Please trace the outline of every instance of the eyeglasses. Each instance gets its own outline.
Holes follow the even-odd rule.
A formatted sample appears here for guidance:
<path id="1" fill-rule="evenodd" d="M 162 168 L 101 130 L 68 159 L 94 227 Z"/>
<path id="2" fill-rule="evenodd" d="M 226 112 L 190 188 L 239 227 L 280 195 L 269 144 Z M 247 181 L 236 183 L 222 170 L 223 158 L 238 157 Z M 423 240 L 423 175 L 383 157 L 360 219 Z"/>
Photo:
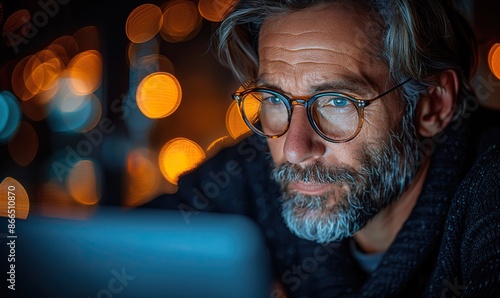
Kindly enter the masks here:
<path id="1" fill-rule="evenodd" d="M 232 94 L 232 98 L 237 101 L 244 121 L 251 130 L 262 137 L 277 138 L 285 134 L 289 129 L 292 113 L 292 106 L 303 105 L 306 109 L 309 121 L 314 130 L 324 139 L 330 142 L 337 143 L 347 142 L 358 136 L 364 121 L 364 108 L 376 100 L 395 90 L 410 80 L 410 78 L 373 98 L 365 100 L 358 99 L 336 92 L 324 92 L 314 95 L 309 100 L 293 99 L 276 91 L 265 88 L 253 88 Z"/>

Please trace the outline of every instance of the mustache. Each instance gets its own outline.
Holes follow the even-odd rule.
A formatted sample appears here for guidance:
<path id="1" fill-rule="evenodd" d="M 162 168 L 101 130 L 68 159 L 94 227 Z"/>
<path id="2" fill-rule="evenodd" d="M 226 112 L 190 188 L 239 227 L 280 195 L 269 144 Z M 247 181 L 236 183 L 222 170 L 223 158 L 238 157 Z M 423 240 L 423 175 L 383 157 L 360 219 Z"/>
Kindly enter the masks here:
<path id="1" fill-rule="evenodd" d="M 328 167 L 318 163 L 316 163 L 302 167 L 298 165 L 287 162 L 279 165 L 274 165 L 271 172 L 272 178 L 280 184 L 292 182 L 303 182 L 329 184 L 349 184 L 351 185 L 360 183 L 365 180 L 366 176 L 363 169 L 361 171 L 355 170 L 349 167 L 337 166 Z"/>

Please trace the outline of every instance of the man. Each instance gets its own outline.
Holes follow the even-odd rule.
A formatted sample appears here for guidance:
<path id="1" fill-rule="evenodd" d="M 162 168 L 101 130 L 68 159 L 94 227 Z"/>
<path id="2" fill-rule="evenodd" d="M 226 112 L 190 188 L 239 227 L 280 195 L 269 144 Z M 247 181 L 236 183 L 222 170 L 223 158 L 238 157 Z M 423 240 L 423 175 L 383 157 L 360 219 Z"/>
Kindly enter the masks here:
<path id="1" fill-rule="evenodd" d="M 232 95 L 238 102 L 244 119 L 255 135 L 222 152 L 179 181 L 179 191 L 175 199 L 153 201 L 150 206 L 175 206 L 183 212 L 215 211 L 241 213 L 255 219 L 261 226 L 269 244 L 277 279 L 284 286 L 273 291 L 274 297 L 438 297 L 443 296 L 500 297 L 500 157 L 498 145 L 478 141 L 479 135 L 473 131 L 477 107 L 470 84 L 475 65 L 475 43 L 466 22 L 450 7 L 441 1 L 313 1 L 243 0 L 236 3 L 217 29 L 215 42 L 220 60 L 231 69 L 245 89 Z M 209 189 L 216 181 L 219 186 L 216 193 Z"/>

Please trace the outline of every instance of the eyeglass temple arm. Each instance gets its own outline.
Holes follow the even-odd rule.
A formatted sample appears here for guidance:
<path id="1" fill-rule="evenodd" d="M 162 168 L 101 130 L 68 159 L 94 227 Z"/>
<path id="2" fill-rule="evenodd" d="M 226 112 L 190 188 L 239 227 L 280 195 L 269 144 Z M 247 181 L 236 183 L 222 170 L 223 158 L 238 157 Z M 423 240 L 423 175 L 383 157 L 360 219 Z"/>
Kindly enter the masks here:
<path id="1" fill-rule="evenodd" d="M 400 87 L 411 80 L 413 79 L 411 78 L 408 79 L 399 84 L 371 99 L 365 100 L 359 100 L 358 106 L 362 107 L 366 107 L 367 106 L 377 99 L 381 98 Z"/>
<path id="2" fill-rule="evenodd" d="M 371 99 L 372 100 L 378 99 L 386 95 L 400 87 L 411 80 L 413 80 L 410 78 L 406 80 L 390 89 L 377 96 L 376 97 Z"/>

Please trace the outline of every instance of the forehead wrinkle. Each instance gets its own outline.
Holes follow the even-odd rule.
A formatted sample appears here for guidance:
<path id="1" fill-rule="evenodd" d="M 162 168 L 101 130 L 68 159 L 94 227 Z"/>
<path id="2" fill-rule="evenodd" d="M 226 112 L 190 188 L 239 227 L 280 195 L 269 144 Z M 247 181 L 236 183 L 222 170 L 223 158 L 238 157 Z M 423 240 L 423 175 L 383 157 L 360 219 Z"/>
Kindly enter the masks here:
<path id="1" fill-rule="evenodd" d="M 261 55 L 266 54 L 270 56 L 276 51 L 280 51 L 288 53 L 290 58 L 296 55 L 301 55 L 300 60 L 301 62 L 305 58 L 309 58 L 314 59 L 318 55 L 325 53 L 329 56 L 337 56 L 348 55 L 353 52 L 345 47 L 339 46 L 335 47 L 327 46 L 317 46 L 305 45 L 292 49 L 289 47 L 286 48 L 282 46 L 278 45 L 268 45 L 266 46 L 262 46 L 259 51 Z M 360 62 L 366 62 L 359 58 L 348 56 L 351 59 Z M 310 60 L 313 62 L 314 60 Z"/>
<path id="2" fill-rule="evenodd" d="M 278 42 L 276 41 L 278 38 L 286 42 L 290 40 L 294 42 L 298 40 L 302 41 L 304 45 L 305 44 L 310 44 L 310 41 L 315 42 L 319 39 L 319 40 L 323 40 L 327 37 L 334 36 L 333 32 L 327 31 L 306 31 L 295 33 L 279 31 L 277 32 L 267 32 L 273 29 L 267 29 L 262 32 L 262 35 L 259 36 L 259 44 L 266 42 L 271 45 L 275 45 L 279 46 L 282 42 Z M 284 30 L 285 28 L 280 27 L 281 30 Z"/>
<path id="3" fill-rule="evenodd" d="M 340 43 L 336 36 L 334 30 L 322 31 L 307 31 L 296 33 L 268 32 L 272 29 L 266 28 L 266 30 L 262 30 L 259 39 L 259 50 L 261 51 L 268 48 L 274 48 L 286 50 L 290 52 L 303 50 L 303 49 L 335 51 L 335 52 L 348 54 L 353 50 L 364 52 L 364 51 L 368 50 L 365 45 L 373 46 L 372 43 L 365 44 L 349 43 L 342 41 Z M 287 44 L 287 48 L 283 48 L 283 44 Z M 318 40 L 322 42 L 318 45 Z"/>
<path id="4" fill-rule="evenodd" d="M 259 56 L 265 56 L 273 59 L 265 59 L 269 61 L 274 60 L 273 56 L 282 56 L 285 52 L 287 58 L 291 63 L 295 62 L 299 63 L 304 62 L 308 62 L 317 63 L 317 57 L 324 55 L 329 60 L 335 60 L 336 58 L 343 57 L 345 63 L 346 61 L 346 67 L 357 68 L 363 65 L 370 65 L 373 67 L 381 60 L 371 58 L 369 51 L 364 51 L 359 48 L 354 48 L 342 42 L 336 44 L 335 47 L 328 45 L 320 46 L 302 45 L 293 49 L 279 45 L 271 45 L 261 46 L 259 50 Z M 355 49 L 361 55 L 351 55 Z"/>
<path id="5" fill-rule="evenodd" d="M 342 65 L 336 65 L 336 69 L 334 72 L 320 71 L 310 72 L 308 65 L 313 66 L 316 70 L 320 69 L 322 64 L 317 62 L 301 62 L 296 65 L 292 64 L 282 59 L 272 60 L 273 66 L 263 71 L 256 80 L 261 86 L 266 86 L 282 91 L 283 87 L 279 86 L 290 86 L 299 87 L 300 90 L 307 90 L 308 95 L 324 91 L 347 91 L 358 92 L 368 94 L 377 94 L 376 84 L 362 71 L 359 73 L 354 72 Z M 268 75 L 265 73 L 269 71 L 273 72 L 272 79 L 267 79 Z M 263 58 L 262 62 L 270 62 Z M 332 64 L 325 64 L 329 68 Z M 285 71 L 288 67 L 289 71 Z"/>

